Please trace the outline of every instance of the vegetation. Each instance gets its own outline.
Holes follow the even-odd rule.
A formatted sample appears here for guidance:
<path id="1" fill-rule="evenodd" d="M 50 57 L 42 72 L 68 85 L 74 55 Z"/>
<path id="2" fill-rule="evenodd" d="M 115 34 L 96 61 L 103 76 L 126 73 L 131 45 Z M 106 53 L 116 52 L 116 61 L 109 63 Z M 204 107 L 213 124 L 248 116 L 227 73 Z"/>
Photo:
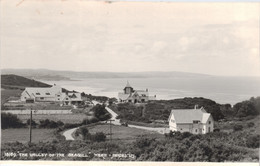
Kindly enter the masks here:
<path id="1" fill-rule="evenodd" d="M 132 103 L 121 103 L 117 105 L 111 105 L 110 108 L 119 114 L 117 118 L 122 120 L 125 121 L 133 121 L 140 122 L 151 123 L 151 122 L 148 117 L 143 115 L 144 105 L 136 105 Z"/>
<path id="2" fill-rule="evenodd" d="M 18 116 L 8 113 L 1 113 L 1 127 L 2 129 L 13 128 L 20 128 L 24 126 L 25 126 L 21 121 L 21 120 L 16 117 Z"/>
<path id="3" fill-rule="evenodd" d="M 246 161 L 255 162 L 259 161 L 258 151 L 247 147 L 258 147 L 257 143 L 259 140 L 259 136 L 250 137 L 247 139 L 237 136 L 242 136 L 242 130 L 241 133 L 235 132 L 229 134 L 221 132 L 211 133 L 203 135 L 195 135 L 188 133 L 184 133 L 176 132 L 171 134 L 164 138 L 159 138 L 143 136 L 138 137 L 131 143 L 115 140 L 111 142 L 100 142 L 92 140 L 88 140 L 66 141 L 62 140 L 49 142 L 43 142 L 36 144 L 34 143 L 30 144 L 24 143 L 24 144 L 16 142 L 14 143 L 7 143 L 2 146 L 2 159 L 7 159 L 9 157 L 3 156 L 4 152 L 12 151 L 15 152 L 20 151 L 18 152 L 52 153 L 62 153 L 66 154 L 71 153 L 77 153 L 90 154 L 88 158 L 70 158 L 66 157 L 61 159 L 66 159 L 73 160 L 71 159 L 84 160 L 95 160 L 97 159 L 92 153 L 107 153 L 109 149 L 112 154 L 119 152 L 125 154 L 129 153 L 135 155 L 135 159 L 141 161 L 190 161 L 216 162 L 235 161 Z M 42 159 L 55 160 L 58 158 L 42 158 L 38 157 L 34 158 L 30 157 L 26 159 Z M 103 138 L 104 134 L 96 134 L 99 138 Z M 19 156 L 11 159 L 23 159 Z M 87 136 L 90 132 L 84 129 Z M 122 160 L 134 160 L 132 159 L 119 159 Z M 107 157 L 101 160 L 109 160 Z M 119 160 L 114 158 L 111 160 Z"/>
<path id="4" fill-rule="evenodd" d="M 1 87 L 5 89 L 24 89 L 26 87 L 50 87 L 52 86 L 35 80 L 26 78 L 21 76 L 15 75 L 9 74 L 11 75 L 1 75 Z"/>
<path id="5" fill-rule="evenodd" d="M 103 103 L 107 101 L 109 98 L 105 96 L 94 96 L 90 94 L 86 94 L 83 92 L 82 91 L 81 96 L 84 98 L 86 98 L 90 100 L 95 100 Z"/>
<path id="6" fill-rule="evenodd" d="M 108 110 L 105 109 L 105 105 L 102 105 L 98 104 L 94 106 L 90 111 L 91 112 L 93 112 L 95 117 L 95 119 L 96 117 L 98 121 L 104 121 L 110 119 L 111 117 L 110 113 L 106 111 Z"/>
<path id="7" fill-rule="evenodd" d="M 76 130 L 75 135 L 77 136 L 81 135 L 83 140 L 86 140 L 94 142 L 104 142 L 106 139 L 106 135 L 102 132 L 97 132 L 94 134 L 89 133 L 88 127 L 87 126 L 84 126 L 80 127 L 80 128 Z"/>

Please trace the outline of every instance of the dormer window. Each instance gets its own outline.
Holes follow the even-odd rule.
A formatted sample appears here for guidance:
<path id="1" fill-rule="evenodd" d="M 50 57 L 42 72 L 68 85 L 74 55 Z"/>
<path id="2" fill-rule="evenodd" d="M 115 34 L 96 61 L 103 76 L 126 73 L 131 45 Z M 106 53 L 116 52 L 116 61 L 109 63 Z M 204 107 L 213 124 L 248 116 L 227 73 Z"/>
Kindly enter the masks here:
<path id="1" fill-rule="evenodd" d="M 201 121 L 197 120 L 193 120 L 194 125 L 195 124 L 197 124 Z"/>

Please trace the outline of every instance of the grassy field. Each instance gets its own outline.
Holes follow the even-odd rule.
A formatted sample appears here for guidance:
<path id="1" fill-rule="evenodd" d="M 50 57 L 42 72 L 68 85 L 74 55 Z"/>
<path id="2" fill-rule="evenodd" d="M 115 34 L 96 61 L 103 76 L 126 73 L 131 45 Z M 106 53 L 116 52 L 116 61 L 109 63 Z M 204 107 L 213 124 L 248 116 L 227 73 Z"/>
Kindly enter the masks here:
<path id="1" fill-rule="evenodd" d="M 6 101 L 10 96 L 19 97 L 21 95 L 22 91 L 23 90 L 15 89 L 1 89 L 1 103 L 2 105 L 5 101 L 6 103 Z"/>
<path id="2" fill-rule="evenodd" d="M 18 129 L 7 129 L 1 130 L 1 142 L 2 144 L 10 142 L 14 142 L 18 141 L 24 143 L 29 141 L 29 129 L 27 128 L 22 128 Z M 36 143 L 40 141 L 44 142 L 51 141 L 55 139 L 54 130 L 55 129 L 33 129 L 32 132 L 32 142 Z"/>
<path id="3" fill-rule="evenodd" d="M 130 141 L 130 142 L 136 140 L 137 137 L 144 136 L 155 138 L 163 138 L 164 136 L 155 132 L 145 130 L 134 128 L 127 127 L 114 125 L 111 125 L 112 133 L 112 137 L 115 142 L 115 140 Z M 110 128 L 109 124 L 100 124 L 98 125 L 89 127 L 88 129 L 91 134 L 93 134 L 97 132 L 102 132 L 106 134 L 108 140 L 110 137 L 109 132 L 110 134 Z"/>
<path id="4" fill-rule="evenodd" d="M 80 123 L 86 118 L 88 117 L 84 114 L 58 114 L 56 115 L 33 115 L 33 120 L 37 122 L 35 123 L 39 123 L 40 120 L 44 120 L 47 119 L 52 120 L 57 122 L 58 121 L 62 121 L 64 123 Z M 26 122 L 30 117 L 30 115 L 17 115 L 18 118 L 22 120 L 22 122 Z"/>

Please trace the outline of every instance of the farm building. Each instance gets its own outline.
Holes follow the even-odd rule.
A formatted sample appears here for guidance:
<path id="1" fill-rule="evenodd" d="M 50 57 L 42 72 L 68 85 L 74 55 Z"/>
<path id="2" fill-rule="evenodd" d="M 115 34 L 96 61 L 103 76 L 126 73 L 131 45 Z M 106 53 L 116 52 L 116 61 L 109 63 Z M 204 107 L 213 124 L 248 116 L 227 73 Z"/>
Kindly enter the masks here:
<path id="1" fill-rule="evenodd" d="M 141 103 L 146 102 L 150 100 L 155 100 L 156 98 L 156 96 L 149 96 L 149 94 L 148 89 L 144 90 L 134 90 L 130 85 L 128 81 L 127 82 L 127 83 L 124 89 L 123 88 L 123 92 L 119 92 L 118 94 L 119 102 L 124 102 Z"/>
<path id="2" fill-rule="evenodd" d="M 45 88 L 39 87 L 27 87 L 22 93 L 20 98 L 22 102 L 57 102 L 63 105 L 74 105 L 78 104 L 82 102 L 81 95 L 80 93 L 76 92 L 68 92 L 64 93 L 62 92 L 62 88 L 59 86 L 53 85 L 55 86 L 49 87 L 43 87 Z"/>
<path id="3" fill-rule="evenodd" d="M 197 108 L 196 105 L 194 109 L 173 109 L 171 112 L 169 119 L 168 118 L 170 130 L 172 131 L 189 132 L 195 134 L 203 134 L 214 131 L 213 130 L 214 125 L 214 121 L 210 113 L 207 113 L 203 107 L 201 108 Z"/>

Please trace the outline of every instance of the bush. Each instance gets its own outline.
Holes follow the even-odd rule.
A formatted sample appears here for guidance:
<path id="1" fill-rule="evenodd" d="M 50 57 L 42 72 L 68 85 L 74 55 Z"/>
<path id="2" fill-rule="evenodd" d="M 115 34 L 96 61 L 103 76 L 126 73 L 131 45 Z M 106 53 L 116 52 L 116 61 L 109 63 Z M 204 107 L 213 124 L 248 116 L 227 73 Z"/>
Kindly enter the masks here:
<path id="1" fill-rule="evenodd" d="M 46 120 L 41 120 L 39 126 L 39 128 L 55 128 L 60 127 L 64 125 L 64 123 L 60 121 L 56 122 L 51 120 L 51 121 L 48 119 L 44 119 Z"/>
<path id="2" fill-rule="evenodd" d="M 239 131 L 243 130 L 243 126 L 241 125 L 236 125 L 233 127 L 233 131 Z"/>
<path id="3" fill-rule="evenodd" d="M 17 118 L 17 116 L 10 113 L 1 113 L 1 127 L 2 129 L 11 128 L 20 128 L 25 126 L 26 125 L 22 123 L 21 120 Z"/>
<path id="4" fill-rule="evenodd" d="M 36 127 L 37 124 L 33 119 L 31 123 L 33 127 Z M 30 124 L 30 119 L 28 119 L 26 123 L 29 127 Z"/>
<path id="5" fill-rule="evenodd" d="M 87 128 L 88 127 L 81 127 L 78 129 L 79 132 L 83 137 L 84 140 L 89 132 Z"/>
<path id="6" fill-rule="evenodd" d="M 212 131 L 215 132 L 220 132 L 220 129 L 218 128 L 216 128 Z"/>
<path id="7" fill-rule="evenodd" d="M 254 136 L 249 136 L 247 140 L 246 139 L 246 143 L 247 147 L 252 148 L 259 148 L 260 135 L 252 135 Z"/>
<path id="8" fill-rule="evenodd" d="M 102 132 L 97 132 L 97 133 L 91 136 L 91 140 L 97 142 L 104 142 L 106 139 L 106 135 Z"/>
<path id="9" fill-rule="evenodd" d="M 248 123 L 247 124 L 248 127 L 253 127 L 255 125 L 254 122 L 250 122 Z"/>
<path id="10" fill-rule="evenodd" d="M 90 111 L 93 111 L 94 112 L 94 116 L 99 120 L 102 121 L 107 120 L 112 117 L 111 116 L 107 111 L 108 110 L 106 110 L 104 105 L 97 104 L 97 105 L 93 107 Z"/>

